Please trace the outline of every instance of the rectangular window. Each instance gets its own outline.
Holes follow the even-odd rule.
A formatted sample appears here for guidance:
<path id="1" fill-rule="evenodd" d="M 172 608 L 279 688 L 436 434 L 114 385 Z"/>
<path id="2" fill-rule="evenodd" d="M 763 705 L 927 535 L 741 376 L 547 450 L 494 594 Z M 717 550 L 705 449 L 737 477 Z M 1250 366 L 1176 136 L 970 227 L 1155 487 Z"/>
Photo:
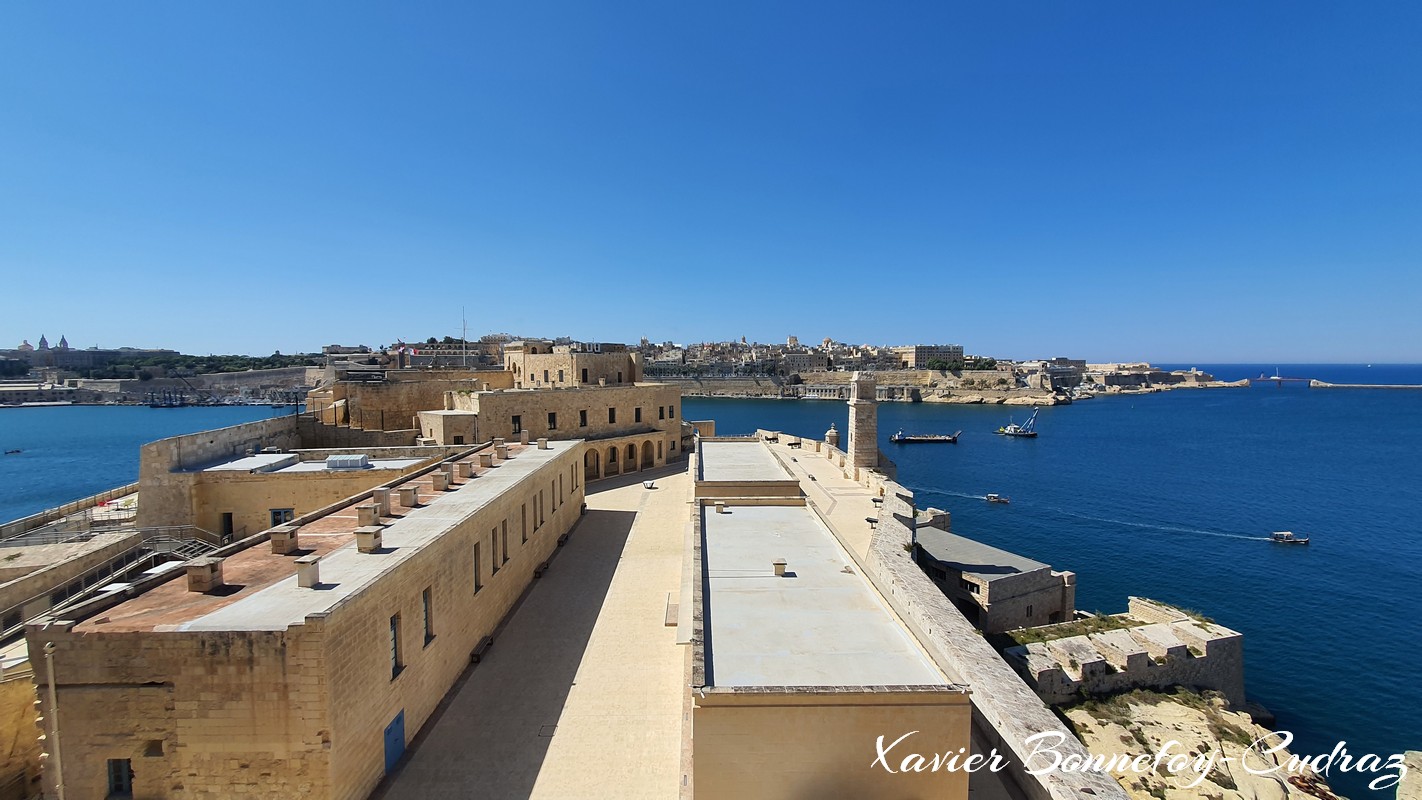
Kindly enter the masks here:
<path id="1" fill-rule="evenodd" d="M 424 633 L 424 643 L 426 647 L 434 640 L 435 636 L 433 623 L 432 592 L 432 587 L 426 587 L 422 593 L 422 609 Z"/>
<path id="2" fill-rule="evenodd" d="M 676 449 L 676 443 L 677 442 L 674 441 L 670 442 L 670 444 L 669 450 L 673 453 Z"/>
<path id="3" fill-rule="evenodd" d="M 560 369 L 557 374 L 559 375 L 557 379 L 560 384 L 564 381 L 564 370 Z"/>
<path id="4" fill-rule="evenodd" d="M 658 419 L 660 420 L 665 419 L 665 414 L 666 410 L 665 407 L 659 407 L 658 412 L 659 410 Z"/>
<path id="5" fill-rule="evenodd" d="M 676 417 L 675 410 L 675 406 L 668 406 L 668 412 L 669 418 L 673 419 Z"/>
<path id="6" fill-rule="evenodd" d="M 588 370 L 584 367 L 581 371 L 581 383 L 586 384 L 588 383 Z"/>
<path id="7" fill-rule="evenodd" d="M 108 783 L 108 793 L 110 797 L 131 797 L 133 790 L 133 772 L 130 759 L 109 759 L 107 763 Z"/>
<path id="8" fill-rule="evenodd" d="M 1026 608 L 1026 616 L 1030 619 L 1033 614 L 1033 605 L 1028 604 Z"/>
<path id="9" fill-rule="evenodd" d="M 617 373 L 617 383 L 623 383 L 623 374 L 620 370 Z"/>
<path id="10" fill-rule="evenodd" d="M 543 494 L 541 489 L 535 499 L 534 508 L 535 521 L 533 530 L 537 531 L 542 526 L 542 514 Z"/>
<path id="11" fill-rule="evenodd" d="M 587 427 L 588 421 L 587 410 L 580 410 L 579 415 L 579 423 L 580 427 Z"/>
<path id="12" fill-rule="evenodd" d="M 543 372 L 543 382 L 548 384 L 549 380 L 549 371 L 545 369 Z"/>
<path id="13" fill-rule="evenodd" d="M 526 543 L 528 539 L 528 524 L 527 504 L 521 504 L 521 541 Z"/>
<path id="14" fill-rule="evenodd" d="M 549 412 L 547 416 L 548 422 L 547 426 L 550 431 L 557 429 L 557 416 L 556 412 Z"/>
<path id="15" fill-rule="evenodd" d="M 491 530 L 491 574 L 495 573 L 499 570 L 501 563 L 499 553 L 499 549 L 498 528 L 496 527 Z"/>
<path id="16" fill-rule="evenodd" d="M 512 431 L 513 435 L 517 435 L 522 432 L 521 415 L 512 415 Z"/>
<path id="17" fill-rule="evenodd" d="M 506 564 L 509 560 L 508 533 L 508 529 L 507 520 L 502 520 L 500 527 L 500 533 L 502 556 L 503 562 Z"/>
<path id="18" fill-rule="evenodd" d="M 561 505 L 564 501 L 564 485 L 563 478 L 560 473 L 558 480 L 558 505 Z"/>
<path id="19" fill-rule="evenodd" d="M 610 407 L 608 410 L 608 421 L 610 425 L 616 423 L 616 409 Z"/>
<path id="20" fill-rule="evenodd" d="M 464 444 L 464 436 L 460 435 L 454 435 L 453 438 L 453 444 L 460 445 Z"/>
<path id="21" fill-rule="evenodd" d="M 482 587 L 482 577 L 480 553 L 480 544 L 476 541 L 473 545 L 473 564 L 474 592 L 477 593 Z"/>
<path id="22" fill-rule="evenodd" d="M 634 422 L 640 423 L 642 420 L 642 411 L 641 407 L 635 407 L 634 410 Z"/>
<path id="23" fill-rule="evenodd" d="M 271 527 L 289 522 L 294 518 L 294 509 L 288 508 L 282 509 L 270 509 L 270 515 Z"/>
<path id="24" fill-rule="evenodd" d="M 401 646 L 401 621 L 399 613 L 390 617 L 389 625 L 390 649 L 391 679 L 395 679 L 404 668 Z"/>

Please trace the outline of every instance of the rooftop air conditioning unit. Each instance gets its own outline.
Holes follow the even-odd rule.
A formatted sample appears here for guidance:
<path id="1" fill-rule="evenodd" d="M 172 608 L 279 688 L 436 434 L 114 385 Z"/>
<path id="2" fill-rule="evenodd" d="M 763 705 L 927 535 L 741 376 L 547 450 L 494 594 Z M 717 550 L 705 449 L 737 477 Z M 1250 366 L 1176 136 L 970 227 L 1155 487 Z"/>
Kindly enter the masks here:
<path id="1" fill-rule="evenodd" d="M 331 470 L 358 470 L 370 468 L 369 458 L 365 455 L 329 455 L 326 460 L 326 469 Z"/>

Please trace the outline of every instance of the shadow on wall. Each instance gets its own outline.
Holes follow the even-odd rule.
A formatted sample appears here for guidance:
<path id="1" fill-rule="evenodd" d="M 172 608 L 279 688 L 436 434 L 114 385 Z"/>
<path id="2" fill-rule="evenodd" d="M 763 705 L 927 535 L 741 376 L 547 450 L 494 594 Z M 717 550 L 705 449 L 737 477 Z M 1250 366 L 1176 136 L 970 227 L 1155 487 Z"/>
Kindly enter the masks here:
<path id="1" fill-rule="evenodd" d="M 605 597 L 636 516 L 635 512 L 590 510 L 575 526 L 566 546 L 556 551 L 547 574 L 533 582 L 493 634 L 494 642 L 478 664 L 466 670 L 407 749 L 406 755 L 370 796 L 372 800 L 422 800 L 469 797 L 472 786 L 483 797 L 526 797 L 531 794 L 602 605 L 589 599 Z"/>

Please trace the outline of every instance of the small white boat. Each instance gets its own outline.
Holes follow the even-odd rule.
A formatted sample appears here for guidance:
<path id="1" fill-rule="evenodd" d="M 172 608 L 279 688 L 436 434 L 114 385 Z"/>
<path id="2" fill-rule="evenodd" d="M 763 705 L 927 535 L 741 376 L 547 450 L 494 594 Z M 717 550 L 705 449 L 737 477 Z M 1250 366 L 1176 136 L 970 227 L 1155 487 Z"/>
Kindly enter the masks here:
<path id="1" fill-rule="evenodd" d="M 1299 544 L 1306 545 L 1310 542 L 1308 537 L 1296 537 L 1291 531 L 1277 531 L 1270 534 L 1270 541 L 1275 543 L 1288 544 Z"/>
<path id="2" fill-rule="evenodd" d="M 988 503 L 1007 504 L 1010 504 L 1010 499 L 995 493 L 988 493 L 985 498 Z"/>

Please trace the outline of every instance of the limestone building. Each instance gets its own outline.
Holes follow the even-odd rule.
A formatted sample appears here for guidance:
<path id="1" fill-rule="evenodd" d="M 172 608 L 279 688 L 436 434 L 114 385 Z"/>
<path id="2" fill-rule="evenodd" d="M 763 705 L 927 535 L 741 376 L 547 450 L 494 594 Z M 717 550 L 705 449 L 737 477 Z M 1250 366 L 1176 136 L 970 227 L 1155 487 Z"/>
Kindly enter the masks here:
<path id="1" fill-rule="evenodd" d="M 959 536 L 942 528 L 921 524 L 915 530 L 914 559 L 972 624 L 989 633 L 1069 621 L 1074 617 L 1075 574 L 1056 571 L 1046 564 Z"/>
<path id="2" fill-rule="evenodd" d="M 938 751 L 969 750 L 972 712 L 966 687 L 944 673 L 862 573 L 860 567 L 806 502 L 797 480 L 755 439 L 703 439 L 693 464 L 697 501 L 693 509 L 693 558 L 700 576 L 691 591 L 696 609 L 692 677 L 693 780 L 696 796 L 712 798 L 763 797 L 967 797 L 969 775 L 963 771 L 896 774 L 864 767 L 865 745 L 886 732 L 917 732 Z"/>
<path id="3" fill-rule="evenodd" d="M 637 383 L 642 379 L 642 354 L 622 344 L 598 343 L 555 344 L 547 340 L 523 340 L 510 343 L 504 349 L 504 368 L 513 374 L 514 386 L 518 388 L 554 388 Z"/>
<path id="4" fill-rule="evenodd" d="M 900 369 L 927 369 L 930 361 L 941 361 L 951 364 L 956 361 L 961 362 L 964 357 L 964 349 L 962 345 L 951 344 L 947 345 L 918 345 L 889 348 L 898 361 Z"/>
<path id="5" fill-rule="evenodd" d="M 486 441 L 494 437 L 574 438 L 588 441 L 583 469 L 588 480 L 659 467 L 680 460 L 689 441 L 683 433 L 680 388 L 670 384 L 644 383 L 583 386 L 552 390 L 450 392 L 446 396 L 443 410 L 419 413 L 420 434 L 425 441 L 435 444 Z"/>
<path id="6" fill-rule="evenodd" d="M 63 621 L 32 625 L 27 633 L 31 653 L 51 648 L 62 736 L 46 738 L 46 790 L 54 793 L 61 774 L 68 797 L 268 797 L 361 798 L 368 795 L 429 716 L 579 516 L 583 495 L 581 441 L 564 441 L 534 445 L 483 446 L 424 469 L 381 490 L 358 494 L 339 507 L 294 519 L 269 533 L 224 548 L 184 569 L 151 576 L 75 610 Z M 44 719 L 53 720 L 48 677 L 36 674 Z"/>

